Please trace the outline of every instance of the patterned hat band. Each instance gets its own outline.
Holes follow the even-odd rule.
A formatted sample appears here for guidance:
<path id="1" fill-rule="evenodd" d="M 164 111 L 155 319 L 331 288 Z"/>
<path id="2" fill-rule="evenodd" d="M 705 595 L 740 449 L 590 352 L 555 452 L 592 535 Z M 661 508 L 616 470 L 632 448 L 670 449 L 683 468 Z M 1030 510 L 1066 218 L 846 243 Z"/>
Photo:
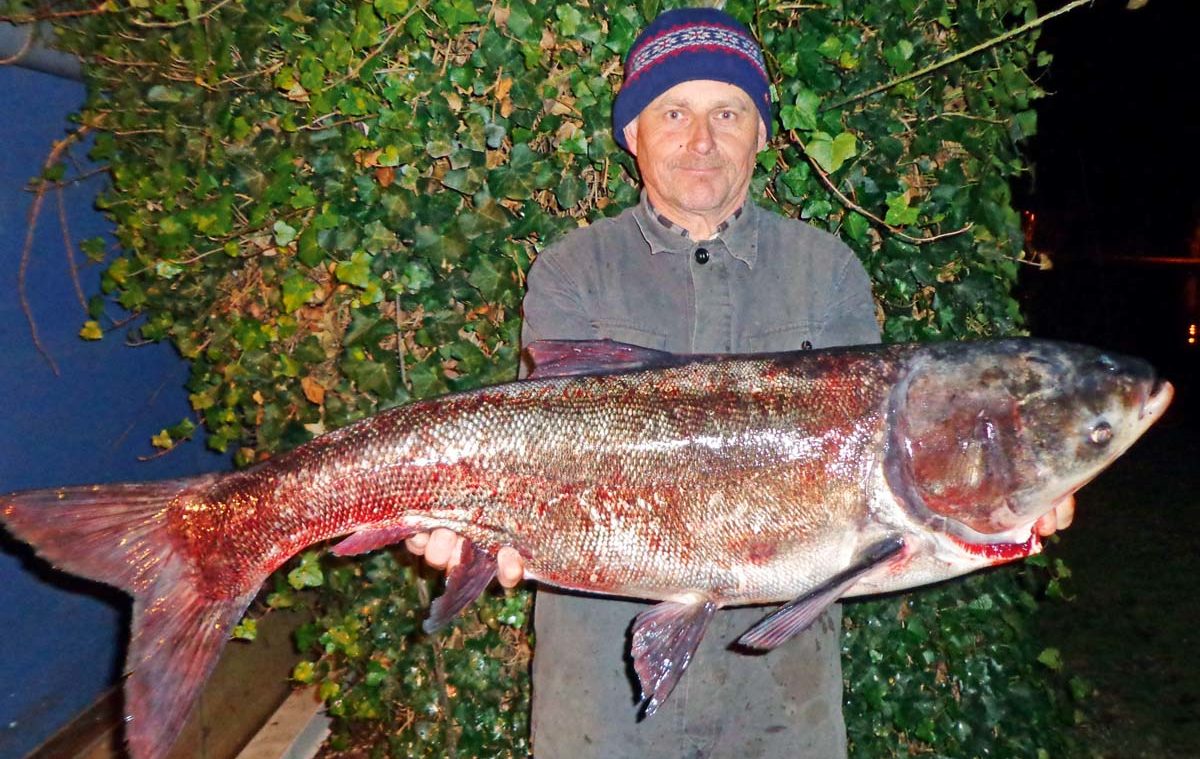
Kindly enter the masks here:
<path id="1" fill-rule="evenodd" d="M 670 56 L 693 54 L 723 54 L 741 57 L 755 68 L 765 83 L 768 77 L 762 52 L 756 42 L 740 27 L 716 24 L 679 25 L 664 31 L 653 39 L 646 40 L 632 51 L 625 65 L 625 85 L 627 86 L 641 74 Z"/>
<path id="2" fill-rule="evenodd" d="M 614 139 L 627 150 L 624 130 L 653 100 L 676 85 L 689 81 L 710 80 L 734 85 L 744 91 L 755 105 L 770 136 L 772 121 L 769 79 L 761 49 L 748 31 L 730 15 L 722 11 L 708 8 L 688 8 L 667 11 L 659 15 L 635 40 L 626 62 L 624 82 L 614 102 Z"/>

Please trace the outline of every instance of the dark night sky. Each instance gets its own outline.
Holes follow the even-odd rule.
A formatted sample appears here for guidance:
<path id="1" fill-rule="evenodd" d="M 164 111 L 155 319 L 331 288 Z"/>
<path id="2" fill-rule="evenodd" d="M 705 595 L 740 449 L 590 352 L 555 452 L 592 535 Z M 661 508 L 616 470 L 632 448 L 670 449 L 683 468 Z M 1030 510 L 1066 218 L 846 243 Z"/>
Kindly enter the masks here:
<path id="1" fill-rule="evenodd" d="M 1037 103 L 1039 134 L 1028 148 L 1036 168 L 1023 204 L 1039 212 L 1039 226 L 1055 225 L 1062 231 L 1054 239 L 1059 256 L 1128 255 L 1184 256 L 1193 227 L 1200 222 L 1200 192 L 1196 191 L 1200 165 L 1200 87 L 1196 86 L 1200 65 L 1200 3 L 1195 0 L 1150 0 L 1141 10 L 1126 10 L 1125 0 L 1097 0 L 1096 4 L 1079 8 L 1045 24 L 1039 45 L 1056 57 L 1039 82 L 1051 94 Z M 1061 6 L 1066 0 L 1038 0 L 1042 13 Z"/>

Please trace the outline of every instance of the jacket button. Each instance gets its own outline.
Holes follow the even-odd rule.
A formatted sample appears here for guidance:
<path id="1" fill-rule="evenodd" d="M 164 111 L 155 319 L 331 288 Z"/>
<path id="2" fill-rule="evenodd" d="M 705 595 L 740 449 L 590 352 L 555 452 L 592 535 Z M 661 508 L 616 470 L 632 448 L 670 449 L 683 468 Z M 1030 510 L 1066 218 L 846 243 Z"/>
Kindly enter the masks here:
<path id="1" fill-rule="evenodd" d="M 706 248 L 701 247 L 696 249 L 694 253 L 694 258 L 697 263 L 702 265 L 708 263 L 710 256 Z"/>

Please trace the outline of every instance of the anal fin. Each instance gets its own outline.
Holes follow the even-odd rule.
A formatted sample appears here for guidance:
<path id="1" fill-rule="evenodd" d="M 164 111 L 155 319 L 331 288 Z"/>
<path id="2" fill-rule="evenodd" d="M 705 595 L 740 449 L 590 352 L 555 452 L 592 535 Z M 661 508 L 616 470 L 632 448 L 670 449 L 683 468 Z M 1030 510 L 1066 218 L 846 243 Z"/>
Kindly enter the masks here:
<path id="1" fill-rule="evenodd" d="M 447 573 L 445 591 L 431 603 L 429 618 L 423 623 L 423 629 L 428 633 L 435 632 L 446 625 L 484 591 L 497 572 L 497 562 L 495 556 L 479 549 L 470 540 L 463 540 L 460 562 Z"/>
<path id="2" fill-rule="evenodd" d="M 652 716 L 670 694 L 689 664 L 716 609 L 716 604 L 711 601 L 701 600 L 694 603 L 662 602 L 636 616 L 633 626 L 631 650 L 642 693 L 643 717 Z"/>
<path id="3" fill-rule="evenodd" d="M 737 644 L 748 648 L 766 651 L 771 650 L 808 628 L 829 606 L 840 598 L 866 572 L 900 552 L 905 547 L 900 537 L 890 537 L 874 543 L 859 554 L 849 566 L 805 595 L 786 604 L 757 624 L 738 639 Z"/>

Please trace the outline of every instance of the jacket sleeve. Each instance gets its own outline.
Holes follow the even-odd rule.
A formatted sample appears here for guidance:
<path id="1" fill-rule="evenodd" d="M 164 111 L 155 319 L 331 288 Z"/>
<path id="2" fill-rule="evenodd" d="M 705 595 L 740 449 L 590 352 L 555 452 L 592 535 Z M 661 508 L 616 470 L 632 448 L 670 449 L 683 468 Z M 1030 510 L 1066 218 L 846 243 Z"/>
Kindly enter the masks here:
<path id="1" fill-rule="evenodd" d="M 527 289 L 523 304 L 522 345 L 526 346 L 535 340 L 549 339 L 579 340 L 601 338 L 594 321 L 593 308 L 588 304 L 585 291 L 571 271 L 572 259 L 577 256 L 563 248 L 563 243 L 571 242 L 570 237 L 561 243 L 548 247 L 534 262 L 527 277 Z"/>
<path id="2" fill-rule="evenodd" d="M 869 344 L 879 343 L 881 339 L 880 330 L 876 317 L 876 308 L 869 277 L 855 254 L 847 248 L 845 264 L 832 282 L 831 295 L 824 323 L 824 333 L 821 337 L 821 345 L 830 346 Z"/>
<path id="3" fill-rule="evenodd" d="M 562 254 L 557 246 L 550 246 L 533 262 L 526 281 L 527 290 L 522 305 L 521 343 L 523 348 L 538 340 L 553 339 L 571 340 L 600 339 L 599 334 L 578 286 L 564 266 L 571 258 Z M 526 376 L 529 368 L 526 360 L 521 360 L 521 377 Z"/>

